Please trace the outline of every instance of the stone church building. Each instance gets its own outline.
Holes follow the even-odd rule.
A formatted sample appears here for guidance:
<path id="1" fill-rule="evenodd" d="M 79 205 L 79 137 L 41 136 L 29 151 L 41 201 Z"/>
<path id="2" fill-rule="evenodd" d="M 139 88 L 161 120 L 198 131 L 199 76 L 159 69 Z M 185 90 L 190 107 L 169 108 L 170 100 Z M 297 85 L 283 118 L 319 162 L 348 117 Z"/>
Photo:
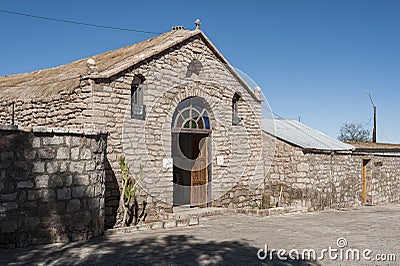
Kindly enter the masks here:
<path id="1" fill-rule="evenodd" d="M 264 100 L 259 87 L 251 87 L 239 71 L 235 70 L 200 29 L 186 30 L 182 27 L 174 27 L 171 31 L 134 45 L 96 55 L 61 66 L 22 74 L 0 77 L 0 124 L 16 126 L 26 132 L 40 132 L 42 138 L 35 147 L 40 157 L 22 152 L 27 160 L 45 159 L 23 167 L 26 175 L 19 177 L 4 169 L 0 160 L 0 190 L 2 211 L 8 212 L 28 203 L 30 189 L 43 194 L 43 185 L 52 184 L 52 178 L 63 175 L 68 179 L 69 173 L 79 180 L 75 184 L 89 190 L 95 186 L 89 197 L 97 197 L 94 207 L 100 209 L 94 216 L 104 221 L 93 235 L 101 234 L 103 229 L 118 225 L 121 219 L 119 210 L 121 177 L 119 162 L 121 156 L 125 157 L 137 181 L 143 168 L 139 194 L 139 203 L 145 201 L 148 216 L 155 220 L 172 211 L 174 206 L 199 207 L 211 206 L 233 208 L 269 208 L 273 206 L 299 206 L 306 210 L 319 210 L 328 207 L 357 205 L 364 203 L 399 201 L 400 149 L 396 146 L 365 150 L 336 141 L 297 122 L 278 121 L 275 132 L 274 120 L 262 120 Z M 89 208 L 86 199 L 74 199 L 75 183 L 60 182 L 46 192 L 53 199 L 66 200 L 71 211 Z M 103 138 L 84 135 L 89 131 L 106 133 L 104 157 L 102 152 Z M 64 136 L 60 142 L 47 138 L 65 132 L 74 136 Z M 43 174 L 37 179 L 36 172 L 49 174 L 43 184 Z M 0 150 L 0 159 L 12 157 L 12 153 L 3 154 Z M 11 224 L 6 233 L 19 229 Z M 76 139 L 76 149 L 67 139 Z M 81 180 L 82 176 L 96 180 Z M 42 149 L 40 145 L 47 145 L 51 148 Z M 32 218 L 29 224 L 38 225 Z M 75 136 L 83 134 L 82 141 Z M 31 177 L 33 181 L 22 181 Z M 0 141 L 0 147 L 7 146 Z"/>
<path id="2" fill-rule="evenodd" d="M 137 177 L 141 164 L 144 168 L 140 202 L 146 200 L 148 213 L 153 217 L 164 212 L 171 212 L 174 205 L 199 206 L 250 207 L 256 201 L 261 204 L 262 193 L 258 186 L 264 175 L 262 160 L 261 95 L 259 88 L 250 88 L 247 84 L 199 28 L 191 31 L 177 26 L 169 32 L 137 44 L 97 55 L 62 66 L 30 73 L 8 76 L 0 78 L 0 123 L 5 124 L 16 124 L 20 129 L 35 127 L 49 127 L 100 130 L 108 132 L 105 189 L 105 205 L 106 227 L 112 227 L 116 222 L 120 195 L 119 188 L 120 181 L 119 156 L 125 156 L 131 167 L 132 174 Z"/>

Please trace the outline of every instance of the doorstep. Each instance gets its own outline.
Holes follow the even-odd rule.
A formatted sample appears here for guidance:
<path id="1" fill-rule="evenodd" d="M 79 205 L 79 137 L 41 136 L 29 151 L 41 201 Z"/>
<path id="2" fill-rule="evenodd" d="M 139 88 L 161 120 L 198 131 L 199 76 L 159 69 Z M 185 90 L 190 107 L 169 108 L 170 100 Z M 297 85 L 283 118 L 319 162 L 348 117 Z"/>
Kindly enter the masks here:
<path id="1" fill-rule="evenodd" d="M 115 228 L 106 230 L 104 234 L 105 236 L 109 236 L 125 234 L 132 233 L 139 231 L 161 230 L 164 229 L 182 227 L 194 226 L 199 225 L 199 218 L 194 216 L 193 217 L 179 218 L 165 220 L 161 221 L 157 221 L 146 223 L 141 223 L 137 225 L 127 227 L 119 228 Z"/>

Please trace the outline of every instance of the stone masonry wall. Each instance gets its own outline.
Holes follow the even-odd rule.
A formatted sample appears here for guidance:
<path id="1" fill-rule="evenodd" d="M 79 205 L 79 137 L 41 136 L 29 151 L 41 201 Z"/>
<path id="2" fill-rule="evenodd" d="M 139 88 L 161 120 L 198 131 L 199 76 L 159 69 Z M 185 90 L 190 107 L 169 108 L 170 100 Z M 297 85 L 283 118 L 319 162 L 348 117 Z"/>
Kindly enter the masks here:
<path id="1" fill-rule="evenodd" d="M 143 171 L 144 175 L 139 202 L 147 201 L 147 214 L 154 217 L 167 212 L 172 212 L 173 196 L 173 168 L 164 168 L 162 160 L 172 158 L 171 145 L 171 127 L 173 113 L 180 102 L 191 97 L 200 97 L 211 115 L 210 119 L 212 128 L 212 152 L 214 156 L 211 162 L 212 172 L 212 184 L 211 190 L 214 206 L 237 207 L 250 206 L 255 196 L 261 200 L 261 194 L 254 196 L 254 191 L 249 189 L 250 181 L 256 176 L 261 180 L 263 176 L 262 167 L 256 167 L 262 162 L 262 141 L 260 124 L 261 112 L 260 102 L 251 95 L 226 68 L 200 37 L 195 37 L 134 66 L 109 79 L 98 79 L 93 87 L 93 107 L 98 117 L 94 123 L 110 132 L 107 155 L 111 170 L 107 172 L 106 211 L 106 223 L 111 227 L 116 221 L 115 217 L 119 202 L 120 172 L 118 162 L 120 156 L 125 156 L 130 164 L 134 177 L 138 174 L 140 164 L 144 165 Z M 136 74 L 144 78 L 143 89 L 146 108 L 146 120 L 130 117 L 131 82 Z M 242 96 L 239 102 L 239 116 L 244 120 L 237 126 L 232 126 L 232 98 L 236 92 Z M 201 71 L 188 75 L 188 67 L 193 60 L 198 60 L 202 65 Z M 224 156 L 224 165 L 217 165 L 216 156 Z"/>
<path id="2" fill-rule="evenodd" d="M 104 167 L 106 143 L 106 135 L 80 131 L 54 130 L 46 128 L 35 128 L 30 132 L 2 126 L 0 130 L 0 247 L 20 247 L 33 244 L 82 240 L 102 234 L 104 229 Z"/>
<path id="3" fill-rule="evenodd" d="M 76 89 L 72 88 L 67 91 L 62 91 L 58 94 L 53 96 L 45 97 L 38 96 L 32 99 L 5 99 L 0 97 L 0 124 L 8 125 L 12 125 L 13 115 L 12 107 L 14 104 L 14 124 L 21 128 L 27 128 L 39 126 L 70 128 L 91 128 L 93 115 L 91 101 L 91 90 L 90 83 L 86 81 L 82 81 Z"/>
<path id="4" fill-rule="evenodd" d="M 265 170 L 266 175 L 265 182 L 265 205 L 276 206 L 282 188 L 280 206 L 301 206 L 307 211 L 344 207 L 361 205 L 362 187 L 362 165 L 363 159 L 371 159 L 367 166 L 367 202 L 373 204 L 400 201 L 400 157 L 379 156 L 368 154 L 359 154 L 355 152 L 341 153 L 327 153 L 305 152 L 301 149 L 275 138 L 276 146 L 276 151 L 271 167 Z M 273 137 L 264 132 L 263 140 L 265 150 Z"/>

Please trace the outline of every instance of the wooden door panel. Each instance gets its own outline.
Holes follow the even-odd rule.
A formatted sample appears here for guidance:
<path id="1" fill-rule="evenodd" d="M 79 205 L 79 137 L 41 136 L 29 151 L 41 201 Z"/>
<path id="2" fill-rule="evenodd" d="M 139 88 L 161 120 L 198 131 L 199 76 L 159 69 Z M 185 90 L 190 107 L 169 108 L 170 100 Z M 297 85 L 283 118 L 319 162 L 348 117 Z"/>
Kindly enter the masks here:
<path id="1" fill-rule="evenodd" d="M 208 163 L 207 165 L 208 157 L 208 137 L 207 137 L 200 148 L 200 151 L 197 158 L 194 163 L 191 173 L 191 206 L 207 206 L 207 194 L 208 172 Z"/>

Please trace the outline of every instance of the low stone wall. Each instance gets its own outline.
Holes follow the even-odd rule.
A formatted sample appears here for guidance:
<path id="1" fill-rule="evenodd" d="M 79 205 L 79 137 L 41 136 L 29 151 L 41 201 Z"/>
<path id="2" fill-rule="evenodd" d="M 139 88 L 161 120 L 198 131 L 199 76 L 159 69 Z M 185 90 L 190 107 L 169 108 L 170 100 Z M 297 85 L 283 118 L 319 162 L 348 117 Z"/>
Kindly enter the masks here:
<path id="1" fill-rule="evenodd" d="M 362 193 L 362 170 L 363 160 L 369 160 L 366 166 L 367 178 L 367 204 L 375 204 L 400 201 L 400 156 L 385 156 L 374 154 L 363 154 L 355 152 L 329 153 L 307 152 L 286 142 L 276 139 L 276 152 L 270 169 L 265 161 L 266 169 L 264 203 L 265 207 L 275 206 L 279 200 L 279 206 L 302 206 L 309 211 L 320 210 L 327 208 L 337 208 L 361 205 Z M 264 132 L 264 146 L 271 142 L 271 136 Z"/>
<path id="2" fill-rule="evenodd" d="M 87 239 L 102 234 L 104 230 L 104 197 L 105 193 L 104 170 L 106 143 L 106 135 L 96 132 L 88 132 L 68 130 L 40 128 L 35 128 L 31 131 L 21 131 L 16 128 L 1 126 L 0 131 L 0 247 L 20 247 L 33 244 L 73 241 Z"/>

